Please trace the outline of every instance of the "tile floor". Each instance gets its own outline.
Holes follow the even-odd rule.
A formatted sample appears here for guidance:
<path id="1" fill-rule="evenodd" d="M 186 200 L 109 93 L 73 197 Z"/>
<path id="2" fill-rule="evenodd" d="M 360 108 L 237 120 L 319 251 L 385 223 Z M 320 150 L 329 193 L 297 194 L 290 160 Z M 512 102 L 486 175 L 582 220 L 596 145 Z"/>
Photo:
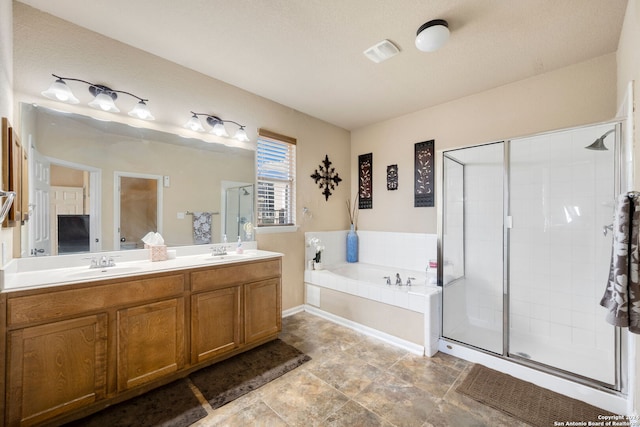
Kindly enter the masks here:
<path id="1" fill-rule="evenodd" d="M 203 404 L 209 415 L 192 426 L 198 427 L 211 426 L 413 426 L 453 426 L 457 427 L 480 426 L 527 426 L 521 422 L 455 392 L 455 388 L 471 367 L 471 363 L 440 353 L 432 358 L 418 356 L 311 314 L 302 312 L 283 319 L 283 330 L 279 338 L 311 356 L 311 361 L 264 386 L 216 410 L 212 410 L 200 395 Z"/>

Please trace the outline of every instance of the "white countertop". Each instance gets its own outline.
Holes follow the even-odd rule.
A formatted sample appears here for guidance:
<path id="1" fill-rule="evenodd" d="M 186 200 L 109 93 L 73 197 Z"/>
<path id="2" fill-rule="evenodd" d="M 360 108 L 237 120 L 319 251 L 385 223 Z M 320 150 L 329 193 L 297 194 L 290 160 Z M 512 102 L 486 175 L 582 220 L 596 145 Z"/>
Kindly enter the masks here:
<path id="1" fill-rule="evenodd" d="M 248 261 L 282 257 L 281 253 L 267 251 L 255 249 L 245 249 L 242 254 L 238 254 L 234 251 L 228 251 L 227 255 L 213 256 L 210 251 L 198 251 L 194 255 L 193 251 L 183 251 L 186 255 L 180 255 L 180 249 L 176 258 L 162 261 L 152 261 L 148 259 L 130 259 L 140 257 L 140 252 L 147 253 L 147 250 L 138 250 L 138 254 L 117 252 L 110 253 L 85 254 L 68 258 L 60 257 L 43 257 L 39 263 L 42 268 L 38 268 L 38 261 L 15 259 L 2 270 L 2 291 L 5 292 L 76 283 L 83 283 L 101 280 L 108 278 L 134 276 L 202 267 L 238 263 Z M 89 268 L 90 262 L 88 258 L 99 258 L 103 256 L 109 257 L 113 255 L 116 265 L 112 267 L 96 268 Z M 67 264 L 56 268 L 50 268 L 56 264 Z"/>

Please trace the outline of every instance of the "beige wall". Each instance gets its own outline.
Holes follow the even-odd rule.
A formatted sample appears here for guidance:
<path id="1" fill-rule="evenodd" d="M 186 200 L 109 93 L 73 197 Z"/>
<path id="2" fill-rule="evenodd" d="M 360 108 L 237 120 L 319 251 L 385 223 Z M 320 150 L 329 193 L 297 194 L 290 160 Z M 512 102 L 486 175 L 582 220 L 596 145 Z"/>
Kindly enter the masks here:
<path id="1" fill-rule="evenodd" d="M 613 119 L 616 112 L 616 66 L 615 55 L 611 54 L 444 104 L 353 131 L 351 145 L 351 180 L 353 195 L 358 190 L 357 159 L 360 154 L 373 152 L 373 209 L 360 211 L 358 227 L 365 230 L 436 233 L 436 208 L 413 208 L 414 143 L 434 139 L 436 150 L 485 143 L 550 130 Z M 386 166 L 398 163 L 399 189 L 395 191 L 386 191 Z"/>
<path id="2" fill-rule="evenodd" d="M 15 110 L 17 116 L 18 102 L 36 102 L 41 105 L 132 124 L 145 126 L 178 134 L 189 134 L 181 125 L 190 117 L 189 110 L 214 114 L 245 124 L 250 138 L 255 143 L 258 128 L 264 128 L 297 138 L 298 165 L 297 215 L 302 226 L 296 232 L 258 235 L 259 248 L 283 252 L 283 309 L 303 304 L 304 230 L 334 230 L 347 228 L 348 220 L 344 206 L 350 190 L 349 157 L 350 132 L 299 112 L 131 47 L 38 11 L 21 3 L 14 3 L 14 68 Z M 156 118 L 156 122 L 144 123 L 129 118 L 126 114 L 103 114 L 85 106 L 91 97 L 84 85 L 73 86 L 73 90 L 82 102 L 75 106 L 57 103 L 44 98 L 39 94 L 52 83 L 51 73 L 88 80 L 130 92 L 149 99 L 149 106 Z M 327 203 L 310 176 L 324 158 L 326 153 L 344 180 Z M 124 96 L 119 103 L 125 110 L 132 107 Z M 303 219 L 302 209 L 305 205 L 314 214 Z"/>
<path id="3" fill-rule="evenodd" d="M 634 82 L 634 92 L 633 97 L 635 104 L 632 123 L 634 138 L 634 159 L 640 159 L 640 148 L 637 144 L 640 140 L 640 112 L 638 108 L 638 102 L 640 98 L 640 0 L 629 0 L 618 47 L 617 58 L 617 85 L 618 103 L 623 103 L 629 82 Z M 636 355 L 635 362 L 635 378 L 630 378 L 631 384 L 631 394 L 633 401 L 629 410 L 637 415 L 640 411 L 640 383 L 637 379 L 640 371 L 640 360 Z M 634 165 L 634 189 L 640 189 L 640 163 L 636 161 Z M 631 342 L 635 342 L 635 353 L 640 355 L 640 341 L 633 335 L 629 334 Z"/>

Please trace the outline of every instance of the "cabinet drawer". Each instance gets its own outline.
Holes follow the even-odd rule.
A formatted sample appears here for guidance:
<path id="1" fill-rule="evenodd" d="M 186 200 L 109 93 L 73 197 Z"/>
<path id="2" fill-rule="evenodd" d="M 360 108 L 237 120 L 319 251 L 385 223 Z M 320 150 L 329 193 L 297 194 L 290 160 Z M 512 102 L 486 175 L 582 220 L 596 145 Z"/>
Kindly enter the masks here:
<path id="1" fill-rule="evenodd" d="M 281 274 L 281 260 L 279 259 L 221 266 L 202 271 L 196 271 L 191 273 L 191 287 L 194 292 L 224 287 L 235 284 L 250 282 L 282 275 Z"/>
<path id="2" fill-rule="evenodd" d="M 121 305 L 129 305 L 134 303 L 173 296 L 184 291 L 184 274 L 180 274 L 100 285 L 90 285 L 81 288 L 54 290 L 50 288 L 43 289 L 41 293 L 23 296 L 9 297 L 7 302 L 8 316 L 8 327 L 18 324 L 48 320 Z"/>

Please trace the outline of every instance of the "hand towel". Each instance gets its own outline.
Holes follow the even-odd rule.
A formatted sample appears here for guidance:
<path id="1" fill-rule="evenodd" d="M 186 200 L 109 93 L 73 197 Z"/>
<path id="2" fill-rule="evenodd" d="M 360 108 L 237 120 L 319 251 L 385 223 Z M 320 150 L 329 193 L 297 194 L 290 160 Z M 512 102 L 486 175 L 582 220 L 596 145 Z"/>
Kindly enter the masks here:
<path id="1" fill-rule="evenodd" d="M 194 244 L 206 244 L 211 243 L 212 235 L 212 226 L 211 228 L 212 220 L 212 212 L 193 212 L 193 230 Z"/>

